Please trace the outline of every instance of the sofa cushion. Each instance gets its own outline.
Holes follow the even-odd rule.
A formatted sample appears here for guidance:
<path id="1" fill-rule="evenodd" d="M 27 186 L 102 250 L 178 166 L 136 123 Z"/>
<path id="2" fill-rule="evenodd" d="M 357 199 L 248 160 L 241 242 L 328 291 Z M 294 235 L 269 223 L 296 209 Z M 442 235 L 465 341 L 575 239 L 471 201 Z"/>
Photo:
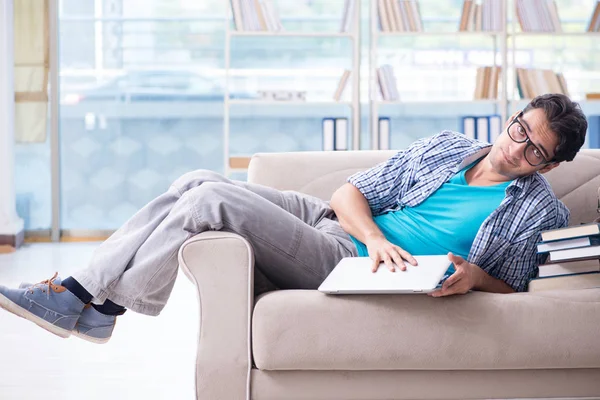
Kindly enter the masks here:
<path id="1" fill-rule="evenodd" d="M 443 370 L 581 368 L 600 368 L 600 289 L 532 293 L 498 294 L 471 292 L 465 295 L 435 298 L 424 295 L 325 295 L 316 291 L 291 290 L 271 292 L 259 298 L 255 306 L 253 321 L 253 354 L 257 369 L 268 370 Z"/>

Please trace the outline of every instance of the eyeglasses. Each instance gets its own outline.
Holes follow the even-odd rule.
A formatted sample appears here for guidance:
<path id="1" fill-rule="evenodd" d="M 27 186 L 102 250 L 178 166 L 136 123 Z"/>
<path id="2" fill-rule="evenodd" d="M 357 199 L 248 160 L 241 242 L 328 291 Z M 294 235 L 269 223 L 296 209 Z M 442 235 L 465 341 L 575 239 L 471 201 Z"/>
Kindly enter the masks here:
<path id="1" fill-rule="evenodd" d="M 527 162 L 534 167 L 544 164 L 549 164 L 553 162 L 552 160 L 548 161 L 541 152 L 531 141 L 519 119 L 523 115 L 522 111 L 518 116 L 516 116 L 510 124 L 507 129 L 508 136 L 516 143 L 527 143 L 524 150 L 524 155 Z"/>

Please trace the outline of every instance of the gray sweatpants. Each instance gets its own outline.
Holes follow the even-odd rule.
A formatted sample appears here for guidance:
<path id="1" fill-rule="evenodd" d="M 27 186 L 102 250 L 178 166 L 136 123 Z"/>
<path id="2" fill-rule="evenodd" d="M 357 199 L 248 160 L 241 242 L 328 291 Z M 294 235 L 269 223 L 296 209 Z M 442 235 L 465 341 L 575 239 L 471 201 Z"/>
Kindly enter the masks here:
<path id="1" fill-rule="evenodd" d="M 151 201 L 97 248 L 88 267 L 72 276 L 95 297 L 93 302 L 101 303 L 108 299 L 134 311 L 149 315 L 158 315 L 168 300 L 178 272 L 178 250 L 187 239 L 203 231 L 218 230 L 233 232 L 245 237 L 252 245 L 255 257 L 256 288 L 271 283 L 282 289 L 316 289 L 342 257 L 357 256 L 357 250 L 347 233 L 343 231 L 328 203 L 315 197 L 292 191 L 281 191 L 261 185 L 229 180 L 221 175 L 207 170 L 198 170 L 183 175 L 172 184 L 166 192 Z"/>

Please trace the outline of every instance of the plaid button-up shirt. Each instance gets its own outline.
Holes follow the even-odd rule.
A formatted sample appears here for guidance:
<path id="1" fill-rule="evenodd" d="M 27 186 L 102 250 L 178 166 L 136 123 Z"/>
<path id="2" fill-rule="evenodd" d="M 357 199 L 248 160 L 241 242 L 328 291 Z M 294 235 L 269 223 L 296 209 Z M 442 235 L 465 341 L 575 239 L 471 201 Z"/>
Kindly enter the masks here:
<path id="1" fill-rule="evenodd" d="M 544 263 L 546 255 L 537 255 L 537 244 L 541 239 L 541 231 L 565 227 L 568 225 L 569 212 L 565 205 L 557 199 L 546 179 L 539 172 L 528 176 L 516 179 L 506 188 L 505 197 L 497 209 L 485 219 L 476 235 L 468 256 L 468 261 L 479 266 L 491 276 L 502 280 L 517 291 L 526 291 L 529 280 L 537 276 L 539 264 Z M 349 177 L 348 181 L 360 190 L 367 200 L 374 216 L 390 211 L 419 205 L 460 170 L 489 152 L 491 148 L 489 144 L 470 139 L 461 134 L 450 131 L 444 131 L 439 134 L 416 141 L 408 149 L 400 151 L 388 160 L 372 168 Z"/>

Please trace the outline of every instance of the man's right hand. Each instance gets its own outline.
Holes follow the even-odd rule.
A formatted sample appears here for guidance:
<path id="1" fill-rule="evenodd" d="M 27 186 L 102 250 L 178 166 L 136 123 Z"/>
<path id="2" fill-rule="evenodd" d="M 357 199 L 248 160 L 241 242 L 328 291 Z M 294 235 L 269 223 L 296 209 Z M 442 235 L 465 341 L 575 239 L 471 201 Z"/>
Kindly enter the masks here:
<path id="1" fill-rule="evenodd" d="M 373 261 L 372 268 L 373 273 L 377 271 L 381 262 L 384 262 L 390 271 L 394 272 L 395 270 L 394 263 L 403 271 L 407 270 L 407 266 L 404 261 L 408 261 L 412 266 L 417 266 L 417 262 L 412 255 L 403 249 L 391 243 L 382 236 L 376 236 L 378 237 L 368 238 L 365 244 L 367 248 L 369 256 Z"/>

